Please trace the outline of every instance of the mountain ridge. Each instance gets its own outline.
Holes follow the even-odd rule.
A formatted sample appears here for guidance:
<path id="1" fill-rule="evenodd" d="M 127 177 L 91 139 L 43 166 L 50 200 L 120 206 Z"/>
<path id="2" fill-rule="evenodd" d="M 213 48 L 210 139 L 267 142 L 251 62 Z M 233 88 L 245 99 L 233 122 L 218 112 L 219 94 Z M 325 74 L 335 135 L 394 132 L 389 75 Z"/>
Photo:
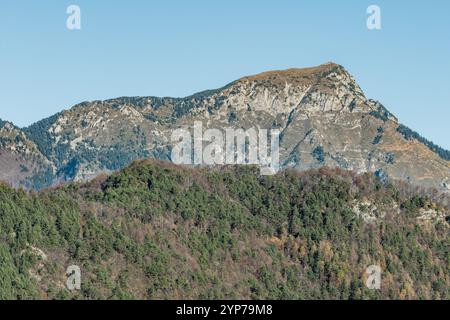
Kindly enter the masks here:
<path id="1" fill-rule="evenodd" d="M 191 128 L 195 120 L 202 122 L 206 128 L 220 128 L 233 127 L 247 129 L 253 126 L 269 129 L 276 127 L 281 129 L 281 158 L 283 167 L 292 167 L 303 170 L 324 166 L 339 167 L 360 172 L 373 172 L 384 177 L 405 180 L 417 185 L 436 188 L 444 192 L 450 192 L 450 163 L 447 151 L 435 145 L 401 124 L 396 117 L 379 102 L 367 98 L 352 76 L 339 64 L 327 63 L 316 67 L 271 71 L 240 78 L 218 89 L 203 91 L 183 98 L 135 97 L 124 97 L 80 103 L 23 129 L 27 137 L 52 164 L 52 177 L 46 177 L 54 182 L 91 179 L 102 172 L 109 172 L 122 168 L 135 159 L 152 157 L 170 161 L 170 133 L 177 128 L 184 127 Z"/>

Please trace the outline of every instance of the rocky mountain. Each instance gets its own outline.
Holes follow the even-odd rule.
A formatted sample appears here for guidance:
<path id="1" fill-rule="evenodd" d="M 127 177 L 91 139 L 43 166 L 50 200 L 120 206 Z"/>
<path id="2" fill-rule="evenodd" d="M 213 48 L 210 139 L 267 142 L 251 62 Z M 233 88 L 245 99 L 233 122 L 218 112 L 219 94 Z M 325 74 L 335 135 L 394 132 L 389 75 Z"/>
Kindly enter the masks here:
<path id="1" fill-rule="evenodd" d="M 372 172 L 384 179 L 401 179 L 418 186 L 431 187 L 450 193 L 450 153 L 438 147 L 402 125 L 381 103 L 367 98 L 351 76 L 343 67 L 333 63 L 328 63 L 317 67 L 269 72 L 242 78 L 220 89 L 201 92 L 185 98 L 132 97 L 82 103 L 24 129 L 27 138 L 35 144 L 39 152 L 33 153 L 51 163 L 52 177 L 39 184 L 33 183 L 34 174 L 12 179 L 17 182 L 26 179 L 25 184 L 40 188 L 48 181 L 55 183 L 65 181 L 90 179 L 102 172 L 109 172 L 122 168 L 135 159 L 147 157 L 170 160 L 172 146 L 171 135 L 177 128 L 192 128 L 196 121 L 203 122 L 203 128 L 279 129 L 281 133 L 280 140 L 280 156 L 282 167 L 290 167 L 302 170 L 327 166 L 362 172 Z M 15 175 L 20 176 L 19 172 L 12 170 Z"/>
<path id="2" fill-rule="evenodd" d="M 52 163 L 42 154 L 34 143 L 28 139 L 25 133 L 11 123 L 0 120 L 0 181 L 5 181 L 16 187 L 22 186 L 28 188 L 41 185 L 46 186 L 53 183 L 53 173 L 54 169 Z"/>

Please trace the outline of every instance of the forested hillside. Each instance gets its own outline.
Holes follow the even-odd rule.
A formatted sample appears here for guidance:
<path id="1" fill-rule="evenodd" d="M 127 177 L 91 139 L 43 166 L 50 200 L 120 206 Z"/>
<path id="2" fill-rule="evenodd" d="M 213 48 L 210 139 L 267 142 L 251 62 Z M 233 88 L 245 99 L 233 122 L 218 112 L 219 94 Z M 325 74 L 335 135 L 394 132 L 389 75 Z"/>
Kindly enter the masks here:
<path id="1" fill-rule="evenodd" d="M 386 185 L 370 174 L 359 176 L 347 171 L 326 169 L 305 172 L 285 171 L 273 177 L 260 176 L 257 167 L 233 167 L 217 169 L 190 169 L 156 161 L 140 161 L 113 175 L 100 177 L 87 184 L 71 184 L 37 193 L 14 190 L 6 185 L 0 185 L 0 299 L 176 299 L 181 298 L 222 299 L 450 299 L 450 263 L 449 210 L 423 194 L 415 194 L 404 186 Z M 381 290 L 368 290 L 365 285 L 365 269 L 371 265 L 379 265 L 383 270 Z M 78 264 L 82 273 L 81 291 L 70 291 L 65 288 L 66 267 Z"/>

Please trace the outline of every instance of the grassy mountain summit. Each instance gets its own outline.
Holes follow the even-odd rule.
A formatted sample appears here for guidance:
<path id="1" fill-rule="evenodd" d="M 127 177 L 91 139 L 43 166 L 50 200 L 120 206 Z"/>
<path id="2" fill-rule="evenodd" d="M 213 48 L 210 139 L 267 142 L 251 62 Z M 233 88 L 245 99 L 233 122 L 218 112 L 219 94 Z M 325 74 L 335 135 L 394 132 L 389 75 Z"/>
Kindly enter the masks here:
<path id="1" fill-rule="evenodd" d="M 148 160 L 135 162 L 130 166 L 109 176 L 101 176 L 87 183 L 73 183 L 53 189 L 29 193 L 0 185 L 0 299 L 128 299 L 187 298 L 316 299 L 450 299 L 449 210 L 427 196 L 416 194 L 406 184 L 390 185 L 370 174 L 358 175 L 349 171 L 323 168 L 302 172 L 287 170 L 275 176 L 260 176 L 257 168 L 249 166 L 194 169 L 176 166 L 163 161 Z M 65 287 L 66 267 L 78 264 L 82 272 L 82 290 L 70 292 Z M 382 272 L 382 290 L 370 290 L 364 285 L 367 278 L 365 270 L 370 265 L 380 265 Z"/>
<path id="2" fill-rule="evenodd" d="M 366 97 L 351 75 L 341 66 L 334 63 L 328 63 L 316 67 L 267 72 L 239 79 L 219 89 L 205 91 L 183 98 L 126 97 L 102 101 L 84 102 L 24 129 L 22 133 L 37 148 L 33 153 L 38 158 L 45 158 L 49 165 L 25 175 L 21 174 L 19 163 L 14 167 L 0 167 L 0 177 L 12 184 L 37 189 L 68 181 L 86 181 L 102 173 L 107 173 L 123 168 L 136 159 L 151 158 L 170 160 L 171 134 L 178 128 L 192 128 L 195 122 L 202 122 L 205 130 L 230 128 L 243 129 L 257 128 L 264 129 L 279 129 L 281 133 L 280 147 L 282 167 L 307 170 L 324 166 L 341 168 L 358 172 L 372 172 L 386 179 L 400 179 L 415 185 L 435 188 L 441 192 L 450 193 L 450 153 L 399 123 L 398 119 L 380 103 Z M 12 156 L 0 147 L 0 162 L 9 162 Z M 36 167 L 27 163 L 25 167 Z M 18 150 L 15 155 L 22 155 Z"/>

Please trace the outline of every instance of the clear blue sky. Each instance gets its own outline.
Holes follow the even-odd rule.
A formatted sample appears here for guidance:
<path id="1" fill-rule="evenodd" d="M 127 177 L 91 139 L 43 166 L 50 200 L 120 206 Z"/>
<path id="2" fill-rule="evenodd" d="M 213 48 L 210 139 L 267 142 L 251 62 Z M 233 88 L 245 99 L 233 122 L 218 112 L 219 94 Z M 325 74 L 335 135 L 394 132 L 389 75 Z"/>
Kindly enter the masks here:
<path id="1" fill-rule="evenodd" d="M 242 76 L 269 70 L 317 65 L 329 61 L 334 61 L 345 66 L 355 77 L 368 97 L 378 99 L 404 123 L 445 148 L 450 149 L 450 17 L 450 2 L 446 0 L 425 1 L 335 0 L 300 1 L 276 0 L 179 1 L 171 0 L 156 1 L 48 0 L 44 1 L 0 0 L 0 118 L 25 126 L 82 101 L 127 96 L 185 96 L 201 90 L 219 87 Z M 70 31 L 66 29 L 66 8 L 71 4 L 79 5 L 82 12 L 82 31 Z M 382 15 L 382 31 L 369 31 L 366 27 L 366 8 L 372 4 L 380 5 Z"/>

